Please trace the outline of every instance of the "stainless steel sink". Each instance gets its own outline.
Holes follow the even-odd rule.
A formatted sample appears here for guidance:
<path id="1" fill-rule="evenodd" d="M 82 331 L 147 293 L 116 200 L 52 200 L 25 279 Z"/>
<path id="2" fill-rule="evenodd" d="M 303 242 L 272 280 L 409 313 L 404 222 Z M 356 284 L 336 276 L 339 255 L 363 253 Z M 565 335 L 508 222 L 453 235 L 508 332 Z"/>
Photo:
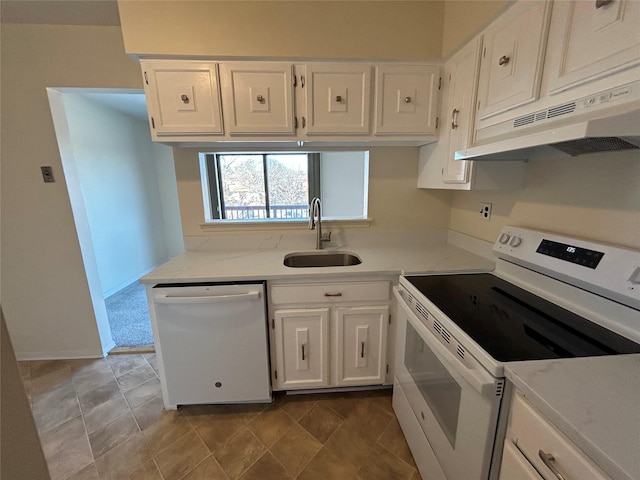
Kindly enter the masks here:
<path id="1" fill-rule="evenodd" d="M 357 255 L 346 252 L 303 252 L 301 253 L 295 253 L 287 254 L 284 259 L 284 265 L 288 267 L 297 268 L 316 267 L 349 266 L 361 264 L 361 260 Z"/>

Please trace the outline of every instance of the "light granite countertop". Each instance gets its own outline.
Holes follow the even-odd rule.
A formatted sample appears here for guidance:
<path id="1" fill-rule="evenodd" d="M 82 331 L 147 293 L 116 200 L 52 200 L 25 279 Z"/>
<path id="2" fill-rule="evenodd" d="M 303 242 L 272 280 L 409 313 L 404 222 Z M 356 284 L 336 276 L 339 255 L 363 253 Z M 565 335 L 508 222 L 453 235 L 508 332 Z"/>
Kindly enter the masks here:
<path id="1" fill-rule="evenodd" d="M 505 369 L 506 376 L 543 415 L 569 438 L 613 479 L 640 480 L 640 354 L 626 355 L 520 362 L 508 363 Z"/>
<path id="2" fill-rule="evenodd" d="M 283 261 L 286 254 L 297 252 L 315 252 L 315 235 L 267 235 L 226 237 L 191 240 L 188 251 L 179 255 L 141 278 L 140 282 L 146 284 L 170 283 L 207 282 L 238 280 L 270 280 L 319 279 L 340 276 L 385 276 L 409 273 L 463 271 L 492 271 L 495 265 L 493 261 L 447 242 L 447 231 L 436 231 L 425 234 L 389 232 L 377 234 L 349 234 L 349 238 L 343 234 L 339 234 L 322 250 L 328 252 L 335 251 L 355 253 L 362 260 L 362 264 L 345 267 L 293 268 L 284 266 Z"/>

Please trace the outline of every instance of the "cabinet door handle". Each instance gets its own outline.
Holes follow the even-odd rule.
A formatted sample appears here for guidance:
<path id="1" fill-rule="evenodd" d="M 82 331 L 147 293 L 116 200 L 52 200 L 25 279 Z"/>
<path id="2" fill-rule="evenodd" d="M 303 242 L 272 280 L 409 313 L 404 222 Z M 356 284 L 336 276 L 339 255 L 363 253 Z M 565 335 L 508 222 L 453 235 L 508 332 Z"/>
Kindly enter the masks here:
<path id="1" fill-rule="evenodd" d="M 189 97 L 185 94 L 182 94 L 180 98 L 184 104 L 188 104 L 190 100 L 189 101 Z"/>
<path id="2" fill-rule="evenodd" d="M 597 9 L 601 9 L 600 8 L 610 4 L 613 3 L 613 0 L 596 0 L 595 4 L 595 8 Z"/>
<path id="3" fill-rule="evenodd" d="M 261 103 L 264 102 L 264 97 L 262 95 L 258 95 L 256 99 L 257 101 Z"/>
<path id="4" fill-rule="evenodd" d="M 342 293 L 340 292 L 325 292 L 324 295 L 326 297 L 341 297 L 342 295 Z"/>
<path id="5" fill-rule="evenodd" d="M 305 358 L 305 344 L 302 344 L 301 347 L 301 351 L 302 359 L 304 362 Z"/>
<path id="6" fill-rule="evenodd" d="M 457 116 L 459 112 L 459 110 L 455 108 L 452 111 L 452 118 L 451 123 L 451 127 L 454 131 L 457 127 L 458 128 L 457 120 Z"/>
<path id="7" fill-rule="evenodd" d="M 363 341 L 361 341 L 361 347 L 360 358 L 364 358 L 365 344 L 365 342 Z"/>
<path id="8" fill-rule="evenodd" d="M 409 103 L 411 103 L 412 99 L 410 96 L 408 96 L 404 98 L 404 102 L 408 104 Z"/>
<path id="9" fill-rule="evenodd" d="M 544 450 L 539 450 L 538 454 L 544 464 L 548 467 L 558 480 L 566 480 L 564 476 L 558 470 L 554 463 L 554 456 L 543 451 Z"/>
<path id="10" fill-rule="evenodd" d="M 504 55 L 503 56 L 499 58 L 498 63 L 501 66 L 507 65 L 509 62 L 511 57 Z"/>
<path id="11" fill-rule="evenodd" d="M 336 102 L 338 102 L 338 103 L 342 101 L 342 97 L 339 95 L 337 95 L 336 98 Z"/>

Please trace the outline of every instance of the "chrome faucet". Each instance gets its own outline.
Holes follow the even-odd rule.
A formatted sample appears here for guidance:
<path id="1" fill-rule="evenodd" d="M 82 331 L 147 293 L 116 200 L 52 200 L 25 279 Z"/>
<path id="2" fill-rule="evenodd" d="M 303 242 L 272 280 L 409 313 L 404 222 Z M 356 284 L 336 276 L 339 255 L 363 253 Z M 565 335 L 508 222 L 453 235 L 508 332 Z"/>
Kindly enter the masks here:
<path id="1" fill-rule="evenodd" d="M 323 235 L 322 230 L 321 207 L 321 201 L 319 197 L 314 197 L 311 201 L 309 207 L 309 229 L 312 230 L 316 229 L 317 233 L 316 244 L 316 249 L 322 249 L 322 242 L 326 242 L 330 241 L 331 233 L 330 231 L 328 234 Z M 317 219 L 317 225 L 316 222 L 316 217 Z"/>

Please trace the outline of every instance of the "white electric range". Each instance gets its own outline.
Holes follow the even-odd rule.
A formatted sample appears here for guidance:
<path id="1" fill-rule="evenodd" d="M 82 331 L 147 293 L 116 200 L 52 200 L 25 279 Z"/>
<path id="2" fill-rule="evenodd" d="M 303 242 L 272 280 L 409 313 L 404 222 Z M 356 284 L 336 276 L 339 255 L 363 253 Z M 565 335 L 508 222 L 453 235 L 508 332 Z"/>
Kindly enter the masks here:
<path id="1" fill-rule="evenodd" d="M 549 233 L 506 226 L 492 248 L 497 258 L 495 271 L 488 273 L 466 273 L 402 276 L 395 292 L 401 310 L 396 340 L 396 375 L 394 389 L 394 408 L 423 478 L 457 480 L 483 480 L 496 478 L 501 440 L 497 437 L 498 423 L 504 390 L 504 366 L 509 362 L 549 359 L 640 353 L 640 252 Z"/>

